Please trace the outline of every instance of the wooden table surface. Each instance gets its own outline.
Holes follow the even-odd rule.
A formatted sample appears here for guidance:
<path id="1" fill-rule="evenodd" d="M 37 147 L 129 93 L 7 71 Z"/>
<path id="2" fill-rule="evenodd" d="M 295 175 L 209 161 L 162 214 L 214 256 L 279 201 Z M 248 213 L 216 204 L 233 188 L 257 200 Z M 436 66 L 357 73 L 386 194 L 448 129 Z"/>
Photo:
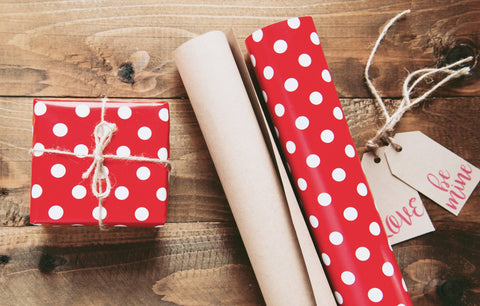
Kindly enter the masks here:
<path id="1" fill-rule="evenodd" d="M 407 8 L 413 11 L 392 28 L 377 53 L 371 72 L 373 82 L 392 108 L 399 103 L 402 83 L 409 71 L 443 64 L 472 54 L 477 61 L 470 76 L 451 82 L 402 119 L 396 131 L 421 131 L 475 165 L 480 167 L 480 140 L 478 130 L 480 122 L 480 58 L 480 0 L 453 1 L 445 0 L 331 1 L 327 0 L 263 1 L 126 0 L 76 1 L 2 0 L 0 7 L 0 305 L 174 305 L 256 305 L 264 302 L 223 191 L 172 57 L 172 51 L 183 42 L 207 31 L 234 29 L 245 53 L 244 39 L 256 29 L 290 17 L 309 15 L 313 16 L 355 142 L 360 152 L 364 151 L 366 141 L 382 122 L 380 111 L 365 86 L 363 71 L 370 51 L 382 27 L 393 16 Z M 42 227 L 29 225 L 30 162 L 32 99 L 37 97 L 90 99 L 105 96 L 118 100 L 153 101 L 166 100 L 171 104 L 171 159 L 174 165 L 171 180 L 168 221 L 162 229 L 116 228 L 101 232 L 95 227 Z M 422 199 L 435 227 L 435 232 L 398 244 L 393 248 L 415 305 L 480 305 L 480 206 L 480 191 L 478 187 L 457 218 L 424 197 Z"/>

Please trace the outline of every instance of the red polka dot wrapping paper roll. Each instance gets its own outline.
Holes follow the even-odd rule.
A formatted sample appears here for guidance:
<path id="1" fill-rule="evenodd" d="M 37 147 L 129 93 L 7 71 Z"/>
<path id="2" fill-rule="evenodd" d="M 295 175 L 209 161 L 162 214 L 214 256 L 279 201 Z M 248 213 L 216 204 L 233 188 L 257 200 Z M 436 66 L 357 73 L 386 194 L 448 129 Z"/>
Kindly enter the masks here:
<path id="1" fill-rule="evenodd" d="M 103 200 L 103 207 L 99 210 L 98 201 L 91 190 L 92 178 L 82 179 L 82 175 L 90 166 L 93 160 L 92 154 L 95 147 L 94 132 L 95 126 L 101 121 L 102 101 L 66 101 L 34 100 L 33 127 L 33 137 L 30 221 L 34 224 L 59 225 L 98 225 L 100 215 L 105 226 L 135 226 L 148 227 L 163 226 L 167 217 L 168 177 L 169 170 L 167 164 L 145 161 L 114 159 L 106 157 L 104 161 L 105 171 L 102 175 L 108 175 L 112 185 L 110 195 Z M 115 123 L 117 127 L 110 142 L 103 151 L 104 155 L 115 155 L 121 157 L 143 157 L 167 161 L 169 156 L 169 108 L 167 102 L 138 103 L 108 101 L 105 106 L 105 121 Z M 42 149 L 55 149 L 61 151 L 73 152 L 75 156 L 43 152 Z"/>
<path id="2" fill-rule="evenodd" d="M 306 218 L 338 303 L 342 305 L 412 305 L 392 249 L 389 244 L 366 180 L 321 47 L 320 40 L 311 17 L 300 17 L 277 23 L 258 30 L 245 40 L 250 58 L 280 145 L 291 173 Z"/>

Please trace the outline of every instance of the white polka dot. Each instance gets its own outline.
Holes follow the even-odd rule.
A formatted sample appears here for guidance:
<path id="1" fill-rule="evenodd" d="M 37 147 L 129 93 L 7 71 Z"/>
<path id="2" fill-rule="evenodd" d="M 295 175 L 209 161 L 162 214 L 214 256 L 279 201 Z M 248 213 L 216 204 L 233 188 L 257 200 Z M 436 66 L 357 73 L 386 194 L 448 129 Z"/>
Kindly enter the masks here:
<path id="1" fill-rule="evenodd" d="M 130 118 L 132 114 L 132 110 L 127 106 L 121 106 L 117 111 L 117 115 L 122 119 L 128 119 Z"/>
<path id="2" fill-rule="evenodd" d="M 408 292 L 408 289 L 405 282 L 404 278 L 402 278 L 402 284 L 404 291 Z"/>
<path id="3" fill-rule="evenodd" d="M 382 266 L 382 273 L 383 271 L 384 275 L 389 276 L 389 277 L 394 275 L 394 269 L 393 265 L 389 262 L 385 262 Z"/>
<path id="4" fill-rule="evenodd" d="M 305 54 L 301 54 L 298 58 L 298 60 L 299 64 L 303 67 L 307 67 L 310 66 L 312 61 L 310 56 L 309 55 L 304 53 Z"/>
<path id="5" fill-rule="evenodd" d="M 343 119 L 343 113 L 341 108 L 339 107 L 335 107 L 333 110 L 333 114 L 336 119 L 339 120 Z"/>
<path id="6" fill-rule="evenodd" d="M 268 102 L 268 97 L 266 92 L 262 90 L 262 95 L 266 104 L 267 100 Z"/>
<path id="7" fill-rule="evenodd" d="M 144 166 L 140 167 L 139 167 L 136 172 L 137 178 L 141 180 L 146 180 L 150 177 L 151 173 L 149 168 Z"/>
<path id="8" fill-rule="evenodd" d="M 168 160 L 168 152 L 167 148 L 163 147 L 158 150 L 157 155 L 160 160 L 164 161 Z"/>
<path id="9" fill-rule="evenodd" d="M 58 220 L 63 217 L 64 211 L 62 207 L 58 205 L 53 205 L 55 206 L 51 206 L 48 211 L 48 215 L 51 219 L 56 220 Z"/>
<path id="10" fill-rule="evenodd" d="M 337 181 L 338 182 L 344 181 L 346 177 L 346 172 L 341 168 L 337 168 L 332 171 L 332 176 L 333 180 Z"/>
<path id="11" fill-rule="evenodd" d="M 88 105 L 84 104 L 80 104 L 75 107 L 75 112 L 78 117 L 84 118 L 88 116 L 90 112 L 90 109 Z"/>
<path id="12" fill-rule="evenodd" d="M 316 32 L 312 32 L 310 35 L 310 38 L 313 44 L 318 45 L 320 44 L 320 39 L 317 33 Z"/>
<path id="13" fill-rule="evenodd" d="M 366 196 L 368 192 L 368 190 L 366 184 L 362 183 L 359 183 L 357 186 L 357 190 L 358 194 L 362 196 Z"/>
<path id="14" fill-rule="evenodd" d="M 157 199 L 161 201 L 165 201 L 167 197 L 167 192 L 166 188 L 162 187 L 157 190 L 156 195 Z"/>
<path id="15" fill-rule="evenodd" d="M 258 42 L 262 40 L 263 36 L 263 31 L 260 29 L 252 33 L 252 39 L 256 42 Z"/>
<path id="16" fill-rule="evenodd" d="M 305 130 L 309 125 L 309 119 L 307 117 L 303 116 L 299 116 L 295 121 L 295 126 L 300 130 Z"/>
<path id="17" fill-rule="evenodd" d="M 153 228 L 160 228 L 164 227 L 164 226 L 162 223 L 161 225 L 157 225 Z"/>
<path id="18" fill-rule="evenodd" d="M 288 46 L 285 40 L 278 40 L 274 43 L 273 47 L 275 52 L 279 54 L 280 54 L 284 53 L 287 49 Z"/>
<path id="19" fill-rule="evenodd" d="M 361 261 L 365 261 L 369 259 L 370 257 L 370 252 L 368 248 L 364 247 L 358 247 L 355 253 L 356 258 Z"/>
<path id="20" fill-rule="evenodd" d="M 129 194 L 129 191 L 127 187 L 123 186 L 120 186 L 115 189 L 115 197 L 120 200 L 124 200 L 128 198 Z"/>
<path id="21" fill-rule="evenodd" d="M 253 67 L 256 67 L 256 59 L 254 55 L 252 53 L 250 56 L 251 62 Z"/>
<path id="22" fill-rule="evenodd" d="M 355 156 L 355 150 L 353 146 L 349 144 L 345 147 L 345 153 L 347 157 L 352 158 Z"/>
<path id="23" fill-rule="evenodd" d="M 269 80 L 273 78 L 274 72 L 273 68 L 270 66 L 266 66 L 263 71 L 263 76 L 264 74 L 265 79 Z"/>
<path id="24" fill-rule="evenodd" d="M 315 168 L 319 166 L 320 164 L 320 157 L 318 155 L 314 154 L 310 154 L 306 159 L 306 164 L 311 168 Z"/>
<path id="25" fill-rule="evenodd" d="M 299 28 L 300 24 L 300 20 L 297 16 L 296 18 L 292 18 L 287 20 L 287 23 L 290 28 L 295 29 Z"/>
<path id="26" fill-rule="evenodd" d="M 315 91 L 310 94 L 309 99 L 312 104 L 317 105 L 321 104 L 323 100 L 323 97 L 321 93 L 317 91 Z"/>
<path id="27" fill-rule="evenodd" d="M 87 190 L 84 186 L 80 185 L 77 185 L 73 187 L 71 192 L 73 197 L 76 199 L 82 199 L 86 196 L 87 192 Z"/>
<path id="28" fill-rule="evenodd" d="M 140 207 L 135 210 L 135 218 L 139 221 L 145 221 L 149 216 L 149 212 L 147 208 L 143 207 Z"/>
<path id="29" fill-rule="evenodd" d="M 343 303 L 343 298 L 341 294 L 339 292 L 335 291 L 334 294 L 336 300 L 338 304 L 342 305 Z"/>
<path id="30" fill-rule="evenodd" d="M 131 153 L 129 147 L 125 146 L 119 146 L 116 151 L 116 155 L 118 155 L 120 157 L 129 157 Z"/>
<path id="31" fill-rule="evenodd" d="M 169 110 L 167 108 L 163 108 L 161 109 L 160 109 L 159 113 L 159 117 L 162 121 L 167 122 L 169 119 Z"/>
<path id="32" fill-rule="evenodd" d="M 372 235 L 376 236 L 380 235 L 381 229 L 378 223 L 376 222 L 371 222 L 369 226 L 369 230 Z"/>
<path id="33" fill-rule="evenodd" d="M 358 216 L 358 211 L 353 207 L 349 207 L 345 209 L 343 214 L 345 219 L 349 221 L 355 221 Z"/>
<path id="34" fill-rule="evenodd" d="M 300 190 L 305 191 L 307 188 L 307 183 L 305 179 L 301 178 L 300 178 L 297 180 L 297 184 Z"/>
<path id="35" fill-rule="evenodd" d="M 313 228 L 317 228 L 319 224 L 318 220 L 315 216 L 311 215 L 309 218 L 310 223 Z"/>
<path id="36" fill-rule="evenodd" d="M 100 210 L 98 206 L 92 210 L 92 215 L 94 219 L 99 220 L 100 216 L 99 212 Z M 101 219 L 104 220 L 106 218 L 107 214 L 107 210 L 103 207 L 101 209 Z"/>
<path id="37" fill-rule="evenodd" d="M 64 176 L 66 173 L 66 169 L 64 165 L 60 164 L 56 164 L 51 167 L 51 175 L 56 178 L 60 178 Z"/>
<path id="38" fill-rule="evenodd" d="M 330 194 L 326 193 L 320 193 L 317 198 L 318 203 L 322 206 L 327 206 L 331 204 L 332 200 Z"/>
<path id="39" fill-rule="evenodd" d="M 66 125 L 62 123 L 56 123 L 53 128 L 53 132 L 57 137 L 61 137 L 65 136 L 68 132 L 68 129 Z"/>
<path id="40" fill-rule="evenodd" d="M 279 117 L 282 117 L 284 115 L 285 111 L 285 107 L 281 104 L 276 104 L 274 110 L 275 110 L 275 114 Z"/>
<path id="41" fill-rule="evenodd" d="M 383 298 L 383 293 L 380 289 L 376 288 L 373 288 L 368 291 L 368 298 L 373 302 L 380 302 Z"/>
<path id="42" fill-rule="evenodd" d="M 284 84 L 284 88 L 289 92 L 291 92 L 295 91 L 298 87 L 298 81 L 294 78 L 290 78 L 286 80 Z"/>
<path id="43" fill-rule="evenodd" d="M 38 198 L 42 195 L 43 189 L 39 184 L 34 184 L 31 189 L 31 194 L 32 198 Z"/>
<path id="44" fill-rule="evenodd" d="M 341 278 L 343 282 L 347 285 L 352 285 L 355 281 L 355 276 L 352 272 L 348 271 L 344 271 L 341 275 Z"/>
<path id="45" fill-rule="evenodd" d="M 325 68 L 322 72 L 322 79 L 326 82 L 331 82 L 332 79 L 331 78 L 330 72 L 326 69 Z"/>
<path id="46" fill-rule="evenodd" d="M 143 140 L 147 140 L 151 138 L 152 134 L 151 128 L 144 126 L 140 128 L 139 128 L 137 133 L 139 138 Z"/>
<path id="47" fill-rule="evenodd" d="M 343 235 L 339 232 L 333 231 L 335 232 L 330 233 L 329 238 L 330 242 L 335 245 L 340 245 L 343 241 Z"/>
<path id="48" fill-rule="evenodd" d="M 35 104 L 34 111 L 35 115 L 40 116 L 44 115 L 46 113 L 47 109 L 46 104 L 42 102 L 38 102 Z"/>
<path id="49" fill-rule="evenodd" d="M 74 149 L 74 153 L 77 157 L 82 158 L 86 157 L 88 154 L 88 147 L 86 145 L 82 144 L 77 144 Z"/>
<path id="50" fill-rule="evenodd" d="M 404 304 L 399 304 L 396 306 L 407 306 Z"/>
<path id="51" fill-rule="evenodd" d="M 329 266 L 331 264 L 331 260 L 329 256 L 327 255 L 329 254 L 323 253 L 321 255 L 323 263 L 327 266 Z"/>
<path id="52" fill-rule="evenodd" d="M 325 129 L 327 130 L 322 131 L 320 136 L 322 141 L 325 143 L 331 143 L 334 139 L 334 134 L 331 130 Z"/>
<path id="53" fill-rule="evenodd" d="M 42 151 L 45 149 L 44 145 L 40 143 L 36 143 L 33 148 L 33 155 L 37 157 L 42 156 L 44 152 Z"/>
<path id="54" fill-rule="evenodd" d="M 286 149 L 288 153 L 293 154 L 296 150 L 296 146 L 294 142 L 292 141 L 287 141 L 286 144 Z"/>

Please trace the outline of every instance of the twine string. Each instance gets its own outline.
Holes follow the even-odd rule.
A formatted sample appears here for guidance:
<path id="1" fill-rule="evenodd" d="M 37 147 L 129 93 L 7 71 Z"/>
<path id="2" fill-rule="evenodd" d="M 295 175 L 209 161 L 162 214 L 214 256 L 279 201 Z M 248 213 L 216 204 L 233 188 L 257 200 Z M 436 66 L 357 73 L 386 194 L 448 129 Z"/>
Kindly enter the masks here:
<path id="1" fill-rule="evenodd" d="M 379 143 L 384 142 L 392 144 L 395 150 L 400 151 L 402 147 L 395 143 L 391 136 L 396 125 L 401 119 L 406 111 L 407 111 L 424 100 L 436 90 L 451 80 L 466 75 L 470 74 L 470 67 L 461 67 L 455 70 L 454 68 L 473 60 L 471 56 L 460 60 L 440 68 L 427 68 L 417 70 L 409 74 L 404 81 L 402 89 L 402 100 L 399 106 L 392 115 L 390 115 L 383 100 L 370 79 L 369 72 L 370 67 L 373 61 L 373 58 L 381 42 L 392 25 L 398 20 L 411 10 L 405 10 L 391 19 L 383 29 L 378 38 L 371 52 L 365 68 L 365 79 L 369 89 L 375 98 L 381 109 L 385 118 L 385 123 L 376 133 L 374 137 L 367 141 L 366 146 L 368 151 L 373 151 L 376 156 L 376 151 L 379 147 Z M 411 100 L 412 93 L 418 84 L 425 79 L 439 73 L 446 74 L 446 76 L 419 97 Z"/>
<path id="2" fill-rule="evenodd" d="M 30 149 L 30 153 L 43 152 L 41 153 L 56 154 L 80 157 L 91 157 L 93 160 L 89 167 L 82 175 L 82 179 L 86 179 L 92 175 L 91 191 L 98 200 L 98 205 L 99 211 L 98 222 L 100 227 L 103 228 L 103 219 L 101 214 L 104 200 L 109 196 L 112 188 L 111 181 L 105 169 L 104 163 L 105 159 L 111 159 L 131 161 L 152 162 L 167 165 L 169 172 L 171 168 L 171 163 L 167 160 L 163 160 L 155 158 L 151 158 L 140 156 L 122 156 L 107 154 L 103 154 L 103 152 L 110 142 L 114 134 L 117 130 L 116 124 L 105 121 L 106 104 L 108 100 L 107 98 L 102 98 L 101 121 L 95 126 L 94 131 L 95 147 L 92 154 L 79 155 L 73 152 L 67 150 L 49 149 L 40 149 L 34 148 Z"/>

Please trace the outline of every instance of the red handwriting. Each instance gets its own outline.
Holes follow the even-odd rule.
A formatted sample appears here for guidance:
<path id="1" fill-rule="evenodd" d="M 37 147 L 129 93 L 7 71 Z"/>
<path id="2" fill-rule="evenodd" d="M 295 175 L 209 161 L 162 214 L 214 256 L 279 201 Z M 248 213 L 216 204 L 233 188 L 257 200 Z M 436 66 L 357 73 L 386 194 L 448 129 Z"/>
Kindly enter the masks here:
<path id="1" fill-rule="evenodd" d="M 389 232 L 386 236 L 391 237 L 399 233 L 403 225 L 411 226 L 413 223 L 412 217 L 419 217 L 423 216 L 425 212 L 423 206 L 416 206 L 416 198 L 410 198 L 408 206 L 403 206 L 400 211 L 395 211 L 394 214 L 388 215 L 385 218 L 385 225 Z"/>
<path id="2" fill-rule="evenodd" d="M 427 181 L 435 187 L 443 192 L 447 192 L 449 197 L 446 205 L 454 210 L 458 208 L 459 204 L 459 200 L 465 200 L 466 196 L 464 192 L 465 186 L 468 181 L 471 181 L 471 175 L 470 175 L 473 171 L 472 167 L 469 165 L 462 164 L 459 171 L 456 176 L 452 177 L 451 176 L 448 171 L 444 170 L 445 171 L 440 170 L 437 175 L 430 173 L 427 176 Z M 450 180 L 453 179 L 453 182 Z"/>

